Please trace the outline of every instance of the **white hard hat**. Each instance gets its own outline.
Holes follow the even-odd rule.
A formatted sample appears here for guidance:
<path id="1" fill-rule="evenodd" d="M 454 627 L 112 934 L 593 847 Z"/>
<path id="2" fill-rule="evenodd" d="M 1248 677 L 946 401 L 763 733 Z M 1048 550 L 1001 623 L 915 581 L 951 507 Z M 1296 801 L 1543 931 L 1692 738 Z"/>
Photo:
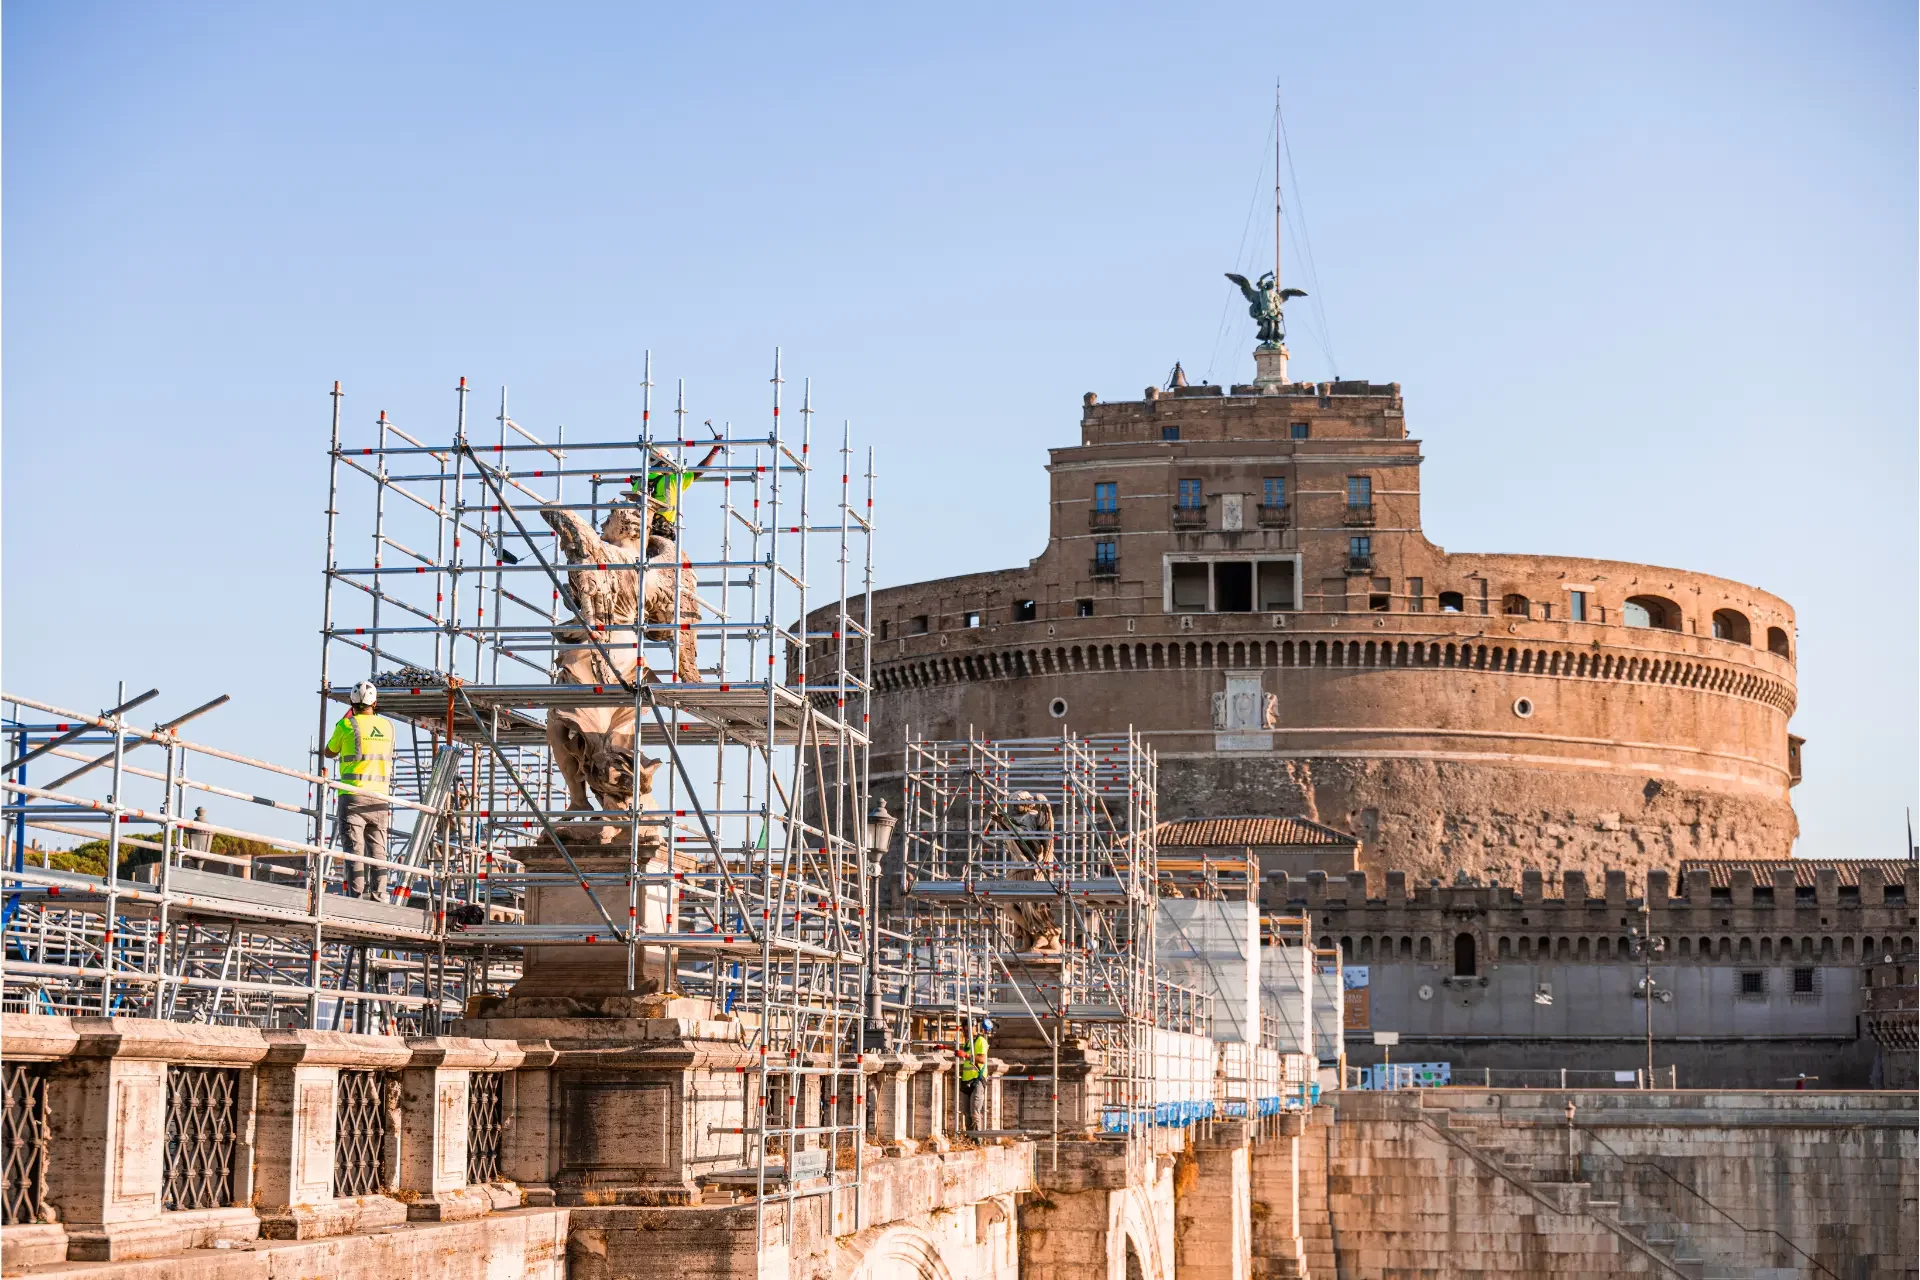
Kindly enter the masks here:
<path id="1" fill-rule="evenodd" d="M 377 703 L 378 689 L 371 681 L 362 681 L 355 686 L 352 693 L 352 704 L 358 706 L 372 706 Z"/>

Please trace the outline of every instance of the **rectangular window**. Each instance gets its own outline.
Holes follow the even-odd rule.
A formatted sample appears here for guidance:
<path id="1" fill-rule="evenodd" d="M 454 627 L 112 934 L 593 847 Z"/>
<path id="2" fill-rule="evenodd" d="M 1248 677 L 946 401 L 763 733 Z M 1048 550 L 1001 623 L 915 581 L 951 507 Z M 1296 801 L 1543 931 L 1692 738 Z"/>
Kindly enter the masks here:
<path id="1" fill-rule="evenodd" d="M 1013 617 L 1016 622 L 1032 621 L 1037 618 L 1036 602 L 1030 599 L 1016 601 L 1013 607 Z"/>
<path id="2" fill-rule="evenodd" d="M 1076 603 L 1076 617 L 1094 617 L 1094 601 L 1090 599 L 1079 599 Z"/>
<path id="3" fill-rule="evenodd" d="M 1262 611 L 1272 612 L 1295 609 L 1294 566 L 1291 561 L 1261 561 L 1258 570 L 1259 604 Z"/>
<path id="4" fill-rule="evenodd" d="M 926 634 L 929 629 L 929 615 L 919 615 L 907 619 L 907 634 L 913 635 Z"/>
<path id="5" fill-rule="evenodd" d="M 1209 566 L 1204 563 L 1176 563 L 1171 566 L 1171 588 L 1173 609 L 1178 612 L 1203 612 L 1209 608 Z"/>
<path id="6" fill-rule="evenodd" d="M 1290 438 L 1296 440 L 1304 440 L 1309 438 L 1310 432 L 1310 424 L 1303 422 L 1295 422 L 1290 424 Z"/>
<path id="7" fill-rule="evenodd" d="M 1117 512 L 1117 482 L 1096 482 L 1093 509 L 1098 512 Z"/>
<path id="8" fill-rule="evenodd" d="M 1363 476 L 1347 477 L 1347 501 L 1349 506 L 1369 506 L 1372 502 L 1371 479 Z"/>
<path id="9" fill-rule="evenodd" d="M 1162 428 L 1162 437 L 1163 441 L 1174 442 L 1180 440 L 1180 428 L 1177 426 L 1167 426 Z"/>
<path id="10" fill-rule="evenodd" d="M 1571 591 L 1569 595 L 1569 616 L 1571 620 L 1579 622 L 1587 621 L 1587 593 L 1583 591 Z"/>
<path id="11" fill-rule="evenodd" d="M 964 628 L 973 629 L 980 627 L 981 623 L 981 615 L 979 611 L 973 610 L 964 612 L 963 619 Z"/>
<path id="12" fill-rule="evenodd" d="M 878 638 L 883 641 L 889 638 L 889 621 L 885 619 L 881 619 L 879 626 Z"/>
<path id="13" fill-rule="evenodd" d="M 1816 970 L 1812 968 L 1797 968 L 1792 971 L 1792 993 L 1797 996 L 1817 994 Z"/>
<path id="14" fill-rule="evenodd" d="M 1371 553 L 1371 541 L 1370 536 L 1354 536 L 1349 538 L 1349 557 L 1355 561 L 1365 561 L 1370 559 Z"/>
<path id="15" fill-rule="evenodd" d="M 1264 505 L 1270 508 L 1279 508 L 1286 506 L 1286 478 L 1277 476 L 1264 478 Z"/>
<path id="16" fill-rule="evenodd" d="M 1741 971 L 1739 975 L 1739 995 L 1744 998 L 1763 998 L 1766 993 L 1766 975 L 1764 971 Z"/>
<path id="17" fill-rule="evenodd" d="M 1215 610 L 1222 612 L 1250 612 L 1253 608 L 1253 564 L 1249 561 L 1221 561 L 1214 563 Z"/>
<path id="18" fill-rule="evenodd" d="M 1095 554 L 1094 558 L 1096 567 L 1101 570 L 1108 572 L 1114 571 L 1117 566 L 1117 543 L 1112 541 L 1097 541 L 1094 545 Z"/>
<path id="19" fill-rule="evenodd" d="M 1419 577 L 1410 577 L 1407 581 L 1408 608 L 1410 612 L 1424 612 L 1424 579 Z"/>
<path id="20" fill-rule="evenodd" d="M 1204 506 L 1202 483 L 1199 479 L 1180 479 L 1178 483 L 1178 505 L 1183 509 L 1196 509 Z"/>

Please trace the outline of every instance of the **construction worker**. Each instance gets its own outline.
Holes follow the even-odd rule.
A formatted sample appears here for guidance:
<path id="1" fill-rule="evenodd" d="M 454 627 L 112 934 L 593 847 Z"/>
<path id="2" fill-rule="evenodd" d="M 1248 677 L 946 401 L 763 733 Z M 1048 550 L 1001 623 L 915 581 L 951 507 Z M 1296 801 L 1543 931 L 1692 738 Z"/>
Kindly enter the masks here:
<path id="1" fill-rule="evenodd" d="M 681 469 L 663 452 L 656 448 L 651 452 L 653 465 L 648 474 L 646 491 L 641 491 L 641 476 L 630 477 L 630 492 L 624 496 L 636 501 L 644 499 L 651 516 L 650 538 L 664 539 L 669 545 L 677 535 L 679 498 L 695 481 L 699 472 L 711 464 L 721 451 L 722 445 L 716 443 L 695 467 Z M 649 544 L 649 555 L 657 554 L 665 548 Z"/>
<path id="2" fill-rule="evenodd" d="M 965 1126 L 970 1132 L 984 1129 L 985 1082 L 987 1078 L 990 1047 L 988 1036 L 995 1028 L 991 1019 L 983 1019 L 970 1044 L 963 1038 L 957 1049 Z"/>
<path id="3" fill-rule="evenodd" d="M 350 854 L 385 861 L 391 817 L 390 792 L 395 736 L 393 722 L 375 713 L 377 687 L 365 680 L 353 689 L 351 710 L 336 725 L 324 749 L 324 757 L 340 759 L 336 832 L 340 847 Z M 357 861 L 345 862 L 346 892 L 361 897 L 371 869 L 372 897 L 384 901 L 388 876 L 386 867 L 369 868 Z"/>

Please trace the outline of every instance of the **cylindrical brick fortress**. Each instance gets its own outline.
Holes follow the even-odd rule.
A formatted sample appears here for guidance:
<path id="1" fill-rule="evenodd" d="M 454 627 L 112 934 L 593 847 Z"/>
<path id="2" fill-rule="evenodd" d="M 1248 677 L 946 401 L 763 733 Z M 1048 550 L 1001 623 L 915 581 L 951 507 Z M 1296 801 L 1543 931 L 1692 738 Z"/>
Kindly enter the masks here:
<path id="1" fill-rule="evenodd" d="M 1363 841 L 1362 868 L 1450 879 L 1456 871 L 1517 882 L 1521 869 L 1639 871 L 1689 858 L 1786 857 L 1798 828 L 1788 794 L 1799 773 L 1799 745 L 1786 728 L 1795 704 L 1793 611 L 1777 597 L 1723 578 L 1624 562 L 1527 555 L 1445 553 L 1420 531 L 1418 441 L 1407 438 L 1398 384 L 1336 383 L 1184 388 L 1110 406 L 1087 397 L 1080 445 L 1051 451 L 1051 539 L 1029 567 L 902 586 L 875 594 L 873 655 L 876 790 L 888 791 L 904 735 L 1011 737 L 1140 729 L 1161 755 L 1161 816 L 1299 815 L 1351 831 Z"/>

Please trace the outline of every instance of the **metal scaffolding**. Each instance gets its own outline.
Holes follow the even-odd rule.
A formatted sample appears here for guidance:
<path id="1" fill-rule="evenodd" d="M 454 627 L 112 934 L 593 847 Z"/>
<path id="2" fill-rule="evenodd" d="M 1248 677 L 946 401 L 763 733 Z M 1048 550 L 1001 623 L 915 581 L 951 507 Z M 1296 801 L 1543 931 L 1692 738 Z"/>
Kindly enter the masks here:
<path id="1" fill-rule="evenodd" d="M 447 953 L 445 920 L 462 918 L 460 886 L 421 842 L 423 822 L 380 865 L 397 883 L 390 902 L 342 896 L 347 855 L 306 835 L 329 779 L 188 740 L 180 726 L 227 701 L 223 696 L 172 720 L 142 730 L 128 714 L 159 696 L 156 690 L 128 699 L 123 691 L 115 705 L 94 716 L 10 693 L 3 732 L 10 749 L 5 771 L 7 846 L 4 880 L 3 1007 L 24 1012 L 137 1016 L 248 1025 L 437 1032 L 470 995 L 511 980 L 514 969 L 481 952 Z M 88 863 L 29 848 L 29 832 L 84 839 Z M 397 795 L 396 809 L 426 814 L 421 798 Z M 280 820 L 259 821 L 262 808 Z"/>
<path id="2" fill-rule="evenodd" d="M 16 838 L 7 861 L 7 1007 L 126 1012 L 247 1022 L 438 1031 L 477 997 L 502 994 L 544 964 L 599 963 L 625 996 L 701 996 L 738 1021 L 759 1064 L 743 1103 L 738 1189 L 776 1202 L 819 1157 L 861 1159 L 861 1049 L 881 1039 L 883 970 L 902 945 L 875 928 L 866 741 L 874 467 L 842 427 L 836 449 L 816 450 L 810 387 L 791 423 L 777 351 L 765 428 L 691 427 L 683 385 L 668 424 L 655 423 L 650 357 L 635 431 L 543 439 L 501 407 L 484 431 L 469 422 L 469 386 L 460 380 L 444 435 L 378 414 L 363 435 L 347 429 L 340 386 L 333 389 L 317 732 L 323 742 L 357 682 L 370 679 L 403 736 L 392 783 L 396 817 L 386 901 L 341 894 L 345 855 L 333 823 L 337 786 L 317 756 L 297 771 L 134 728 L 126 715 L 141 698 L 92 718 L 20 697 L 5 774 Z M 200 754 L 262 770 L 301 795 L 271 800 L 250 784 L 221 794 L 277 808 L 297 828 L 262 834 L 185 817 L 186 759 Z M 627 757 L 597 760 L 632 795 L 622 808 L 571 807 L 556 723 L 599 725 Z M 104 877 L 23 865 L 25 824 L 69 834 L 102 823 L 111 849 Z M 26 770 L 52 752 L 106 748 L 106 798 L 26 785 Z M 122 756 L 149 742 L 166 750 L 160 801 L 134 808 Z M 242 858 L 188 847 L 194 831 L 271 848 Z M 597 538 L 618 511 L 647 531 L 644 551 Z M 629 601 L 630 621 L 607 624 L 587 597 L 602 588 Z M 606 562 L 570 559 L 561 526 L 591 533 Z M 122 868 L 124 845 L 155 856 L 144 881 Z M 803 630 L 823 586 L 829 626 Z M 810 655 L 829 675 L 810 679 Z"/>
<path id="3" fill-rule="evenodd" d="M 1136 734 L 1079 737 L 1064 732 L 1058 738 L 933 740 L 906 738 L 903 828 L 906 906 L 896 926 L 911 939 L 907 1003 L 925 1041 L 948 1042 L 989 1015 L 1007 1031 L 1043 1038 L 1052 1051 L 1055 1111 L 1050 1125 L 1021 1131 L 1058 1134 L 1059 1052 L 1064 1041 L 1081 1041 L 1093 1048 L 1100 1130 L 1133 1138 L 1154 1123 L 1154 1030 L 1211 1033 L 1211 998 L 1158 977 L 1154 967 L 1157 882 L 1156 758 Z"/>

